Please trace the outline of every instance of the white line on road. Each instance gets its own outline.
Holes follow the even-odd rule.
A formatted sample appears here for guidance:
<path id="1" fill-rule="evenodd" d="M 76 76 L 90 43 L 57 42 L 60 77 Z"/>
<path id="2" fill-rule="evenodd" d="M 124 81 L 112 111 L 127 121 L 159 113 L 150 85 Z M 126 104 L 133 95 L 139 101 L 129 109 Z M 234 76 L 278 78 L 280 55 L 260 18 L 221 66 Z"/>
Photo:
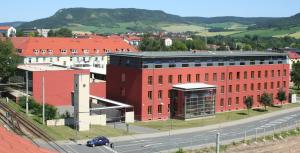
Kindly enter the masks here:
<path id="1" fill-rule="evenodd" d="M 164 143 L 155 143 L 153 144 L 144 145 L 143 147 L 146 147 L 144 148 L 156 145 L 160 145 Z"/>

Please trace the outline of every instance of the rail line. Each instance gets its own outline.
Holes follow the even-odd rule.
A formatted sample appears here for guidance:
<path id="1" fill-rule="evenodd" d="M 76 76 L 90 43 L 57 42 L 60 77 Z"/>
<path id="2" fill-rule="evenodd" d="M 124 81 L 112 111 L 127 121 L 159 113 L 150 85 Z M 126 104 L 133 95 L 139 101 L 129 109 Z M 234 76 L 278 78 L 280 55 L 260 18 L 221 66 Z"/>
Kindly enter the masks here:
<path id="1" fill-rule="evenodd" d="M 2 114 L 0 118 L 1 119 L 3 120 L 4 118 L 6 119 L 5 123 L 10 123 L 9 126 L 14 128 L 12 129 L 18 133 L 21 132 L 24 134 L 26 133 L 20 128 L 20 125 L 26 129 L 26 131 L 30 132 L 30 133 L 46 142 L 50 147 L 59 152 L 69 152 L 65 150 L 65 149 L 55 142 L 55 140 L 41 129 L 34 124 L 29 120 L 26 118 L 9 106 L 4 102 L 0 101 L 0 109 L 4 110 L 3 111 L 8 113 L 11 118 L 11 120 L 10 120 Z"/>

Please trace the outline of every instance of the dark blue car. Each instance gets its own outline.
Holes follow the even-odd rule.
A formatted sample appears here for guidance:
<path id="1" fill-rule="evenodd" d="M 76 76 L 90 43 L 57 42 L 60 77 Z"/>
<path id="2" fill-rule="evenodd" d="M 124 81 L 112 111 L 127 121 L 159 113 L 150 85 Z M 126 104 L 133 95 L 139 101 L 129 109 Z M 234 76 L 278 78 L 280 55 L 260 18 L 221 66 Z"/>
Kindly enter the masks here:
<path id="1" fill-rule="evenodd" d="M 109 140 L 105 137 L 101 136 L 102 137 L 98 137 L 91 139 L 93 140 L 87 141 L 87 146 L 94 147 L 96 146 L 107 145 L 109 144 Z"/>

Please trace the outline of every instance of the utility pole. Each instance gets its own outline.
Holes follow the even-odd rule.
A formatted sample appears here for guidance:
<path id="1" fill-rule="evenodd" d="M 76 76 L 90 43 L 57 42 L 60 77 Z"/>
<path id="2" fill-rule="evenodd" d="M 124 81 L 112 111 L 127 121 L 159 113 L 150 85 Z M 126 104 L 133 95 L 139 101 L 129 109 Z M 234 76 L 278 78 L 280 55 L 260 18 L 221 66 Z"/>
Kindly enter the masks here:
<path id="1" fill-rule="evenodd" d="M 28 116 L 28 109 L 29 111 L 28 104 L 28 93 L 29 95 L 28 90 L 28 71 L 26 71 L 26 113 Z"/>
<path id="2" fill-rule="evenodd" d="M 220 151 L 220 133 L 217 133 L 216 136 L 216 153 L 219 153 Z"/>
<path id="3" fill-rule="evenodd" d="M 43 74 L 42 83 L 42 104 L 43 102 L 42 110 L 43 112 L 42 113 L 42 118 L 44 126 L 45 124 L 45 93 L 44 80 L 44 76 Z"/>

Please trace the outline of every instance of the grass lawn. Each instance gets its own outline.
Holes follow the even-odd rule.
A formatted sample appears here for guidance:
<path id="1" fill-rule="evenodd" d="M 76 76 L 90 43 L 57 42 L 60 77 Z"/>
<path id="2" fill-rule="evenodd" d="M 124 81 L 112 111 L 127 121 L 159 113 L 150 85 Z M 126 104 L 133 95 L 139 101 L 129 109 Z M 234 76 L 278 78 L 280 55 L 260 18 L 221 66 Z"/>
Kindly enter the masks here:
<path id="1" fill-rule="evenodd" d="M 216 124 L 231 121 L 248 118 L 249 117 L 260 115 L 272 112 L 295 107 L 300 107 L 300 104 L 287 104 L 282 107 L 283 108 L 277 107 L 268 107 L 267 110 L 269 111 L 254 110 L 250 110 L 250 115 L 246 114 L 249 112 L 247 110 L 235 111 L 233 112 L 217 113 L 214 118 L 198 119 L 187 121 L 172 119 L 173 120 L 159 121 L 140 122 L 136 122 L 132 124 L 136 125 L 157 129 L 163 131 L 165 131 L 170 130 L 171 124 L 172 122 L 172 129 L 179 129 L 196 127 L 200 127 L 202 126 Z"/>
<path id="2" fill-rule="evenodd" d="M 78 132 L 72 128 L 68 126 L 51 126 L 41 125 L 42 121 L 40 117 L 34 115 L 30 115 L 30 117 L 27 117 L 31 122 L 46 132 L 56 140 L 60 140 L 77 139 L 82 139 L 91 138 L 97 136 L 105 136 L 110 137 L 127 135 L 132 134 L 122 130 L 112 128 L 107 126 L 93 125 L 91 126 L 91 130 L 86 132 Z M 26 116 L 25 111 L 26 110 L 22 109 L 17 103 L 11 102 L 8 104 L 18 112 Z M 0 99 L 0 100 L 4 100 L 2 99 Z"/>

